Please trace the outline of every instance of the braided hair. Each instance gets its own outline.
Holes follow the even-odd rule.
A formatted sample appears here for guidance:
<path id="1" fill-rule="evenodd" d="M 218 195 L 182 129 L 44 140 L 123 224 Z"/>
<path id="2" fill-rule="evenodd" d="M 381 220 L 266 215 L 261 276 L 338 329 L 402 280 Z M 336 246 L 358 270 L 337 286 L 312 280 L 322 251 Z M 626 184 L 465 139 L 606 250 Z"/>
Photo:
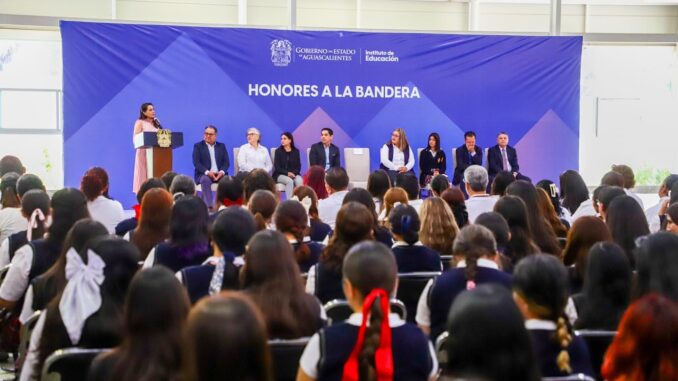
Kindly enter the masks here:
<path id="1" fill-rule="evenodd" d="M 478 225 L 468 225 L 461 229 L 454 242 L 453 247 L 453 256 L 463 256 L 465 263 L 465 276 L 467 280 L 467 289 L 471 289 L 475 288 L 475 280 L 478 266 L 477 262 L 482 257 L 494 257 L 497 251 L 495 238 L 492 232 L 484 226 Z"/>

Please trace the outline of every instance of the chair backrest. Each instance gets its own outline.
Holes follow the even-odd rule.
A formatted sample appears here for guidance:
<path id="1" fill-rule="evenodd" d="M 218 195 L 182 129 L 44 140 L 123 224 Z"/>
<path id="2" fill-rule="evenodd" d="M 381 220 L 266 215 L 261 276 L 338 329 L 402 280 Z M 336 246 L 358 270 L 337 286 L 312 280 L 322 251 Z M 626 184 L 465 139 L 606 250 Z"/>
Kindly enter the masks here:
<path id="1" fill-rule="evenodd" d="M 273 161 L 275 157 L 275 153 L 277 149 L 277 147 L 274 147 L 270 148 L 270 150 L 271 160 Z"/>
<path id="2" fill-rule="evenodd" d="M 442 255 L 440 256 L 443 267 L 443 271 L 446 271 L 451 268 L 452 264 L 451 261 L 452 263 L 453 256 L 451 255 Z"/>
<path id="3" fill-rule="evenodd" d="M 456 152 L 456 148 L 452 148 L 452 156 L 453 166 L 453 170 L 455 169 L 457 165 Z"/>
<path id="4" fill-rule="evenodd" d="M 442 369 L 444 364 L 445 366 L 448 361 L 447 349 L 446 348 L 446 343 L 449 337 L 449 333 L 446 331 L 444 331 L 436 338 L 435 343 L 435 350 L 438 361 Z"/>
<path id="5" fill-rule="evenodd" d="M 440 272 L 415 272 L 413 273 L 402 273 L 398 274 L 399 281 L 396 294 L 396 298 L 404 303 L 406 310 L 411 312 L 407 317 L 407 321 L 411 323 L 416 323 L 415 318 L 417 306 L 420 296 L 426 285 L 430 280 L 435 278 L 441 274 Z"/>
<path id="6" fill-rule="evenodd" d="M 20 332 L 20 340 L 18 350 L 18 358 L 16 362 L 17 371 L 22 367 L 26 357 L 31 336 L 37 322 L 42 312 L 43 311 L 35 311 L 27 321 L 22 324 Z"/>
<path id="7" fill-rule="evenodd" d="M 591 362 L 592 368 L 596 374 L 596 379 L 602 379 L 600 372 L 605 354 L 608 348 L 616 335 L 617 331 L 593 330 L 576 330 L 575 334 L 583 338 L 587 345 Z"/>
<path id="8" fill-rule="evenodd" d="M 309 146 L 306 150 L 307 163 L 308 167 L 309 169 L 311 165 L 310 160 L 310 153 L 311 149 Z"/>
<path id="9" fill-rule="evenodd" d="M 483 165 L 486 169 L 490 169 L 489 168 L 488 156 L 489 148 L 484 148 L 483 151 Z"/>
<path id="10" fill-rule="evenodd" d="M 89 349 L 77 348 L 60 349 L 51 354 L 46 360 L 42 370 L 41 381 L 61 380 L 62 381 L 85 381 L 92 361 L 98 355 L 110 349 Z"/>
<path id="11" fill-rule="evenodd" d="M 566 376 L 558 377 L 544 377 L 543 376 L 542 381 L 595 381 L 595 379 L 587 375 L 580 373 L 578 374 L 574 374 Z"/>
<path id="12" fill-rule="evenodd" d="M 234 169 L 233 174 L 236 175 L 239 171 L 238 159 L 239 147 L 234 147 L 233 149 L 234 153 L 234 157 L 233 161 Z"/>
<path id="13" fill-rule="evenodd" d="M 369 148 L 344 148 L 345 168 L 351 182 L 357 187 L 365 187 L 370 173 L 370 153 Z"/>
<path id="14" fill-rule="evenodd" d="M 308 336 L 303 338 L 288 340 L 270 340 L 268 342 L 271 353 L 274 372 L 274 379 L 277 381 L 292 381 L 296 380 L 299 362 L 304 350 L 310 339 Z"/>
<path id="15" fill-rule="evenodd" d="M 335 299 L 326 303 L 323 307 L 327 316 L 329 325 L 340 323 L 348 319 L 353 312 L 352 309 L 346 300 L 340 299 Z M 395 299 L 391 299 L 390 306 L 391 312 L 399 315 L 403 320 L 407 320 L 407 310 L 405 305 L 402 301 Z"/>

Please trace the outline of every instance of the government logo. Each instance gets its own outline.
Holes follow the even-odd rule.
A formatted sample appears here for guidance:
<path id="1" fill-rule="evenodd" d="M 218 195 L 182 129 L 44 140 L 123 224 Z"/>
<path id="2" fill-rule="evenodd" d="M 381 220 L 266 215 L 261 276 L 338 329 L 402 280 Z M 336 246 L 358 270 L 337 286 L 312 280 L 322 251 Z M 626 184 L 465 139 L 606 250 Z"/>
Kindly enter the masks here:
<path id="1" fill-rule="evenodd" d="M 292 45 L 290 41 L 285 39 L 277 39 L 272 41 L 270 46 L 271 52 L 271 61 L 275 66 L 284 67 L 288 66 L 292 59 Z"/>

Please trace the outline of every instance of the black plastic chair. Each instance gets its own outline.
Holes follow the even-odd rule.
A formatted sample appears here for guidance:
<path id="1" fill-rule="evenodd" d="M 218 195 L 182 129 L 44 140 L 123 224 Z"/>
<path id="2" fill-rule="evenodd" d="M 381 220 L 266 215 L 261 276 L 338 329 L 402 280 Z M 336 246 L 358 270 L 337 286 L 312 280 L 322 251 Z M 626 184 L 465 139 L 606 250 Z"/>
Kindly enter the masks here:
<path id="1" fill-rule="evenodd" d="M 607 350 L 616 335 L 616 331 L 594 330 L 576 330 L 575 334 L 583 338 L 587 345 L 589 351 L 589 355 L 591 360 L 591 364 L 597 380 L 602 380 L 601 370 L 604 357 Z"/>
<path id="2" fill-rule="evenodd" d="M 427 283 L 441 274 L 440 272 L 414 272 L 412 273 L 402 273 L 398 274 L 399 281 L 396 296 L 396 298 L 405 304 L 407 311 L 411 311 L 406 320 L 411 323 L 416 323 L 415 319 L 418 301 Z"/>
<path id="3" fill-rule="evenodd" d="M 101 353 L 108 351 L 110 349 L 89 349 L 77 348 L 60 349 L 51 354 L 46 360 L 42 370 L 41 381 L 59 380 L 64 381 L 85 381 L 91 364 L 94 358 Z"/>
<path id="4" fill-rule="evenodd" d="M 352 309 L 346 300 L 339 299 L 335 299 L 326 303 L 323 307 L 328 319 L 328 325 L 332 325 L 340 323 L 348 319 L 353 312 Z M 399 315 L 403 320 L 407 320 L 407 309 L 405 305 L 402 301 L 395 299 L 391 299 L 390 304 L 391 312 Z"/>
<path id="5" fill-rule="evenodd" d="M 308 336 L 303 338 L 288 340 L 269 340 L 269 347 L 271 351 L 274 374 L 275 381 L 294 381 L 296 378 L 300 360 L 304 350 L 310 339 Z"/>
<path id="6" fill-rule="evenodd" d="M 438 361 L 441 369 L 447 365 L 448 359 L 446 344 L 449 337 L 449 332 L 445 331 L 436 338 L 435 343 L 435 350 Z"/>
<path id="7" fill-rule="evenodd" d="M 452 265 L 451 263 L 453 255 L 440 255 L 443 267 L 443 271 L 446 271 L 450 269 Z"/>

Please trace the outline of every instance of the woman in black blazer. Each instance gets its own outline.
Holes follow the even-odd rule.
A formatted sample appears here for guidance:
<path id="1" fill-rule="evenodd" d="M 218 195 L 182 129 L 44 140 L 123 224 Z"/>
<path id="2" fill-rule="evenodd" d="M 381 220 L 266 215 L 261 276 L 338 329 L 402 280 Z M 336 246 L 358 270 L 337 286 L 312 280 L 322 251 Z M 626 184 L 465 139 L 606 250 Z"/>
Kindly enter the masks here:
<path id="1" fill-rule="evenodd" d="M 299 150 L 295 147 L 293 135 L 289 132 L 284 132 L 281 136 L 281 144 L 276 150 L 274 155 L 273 178 L 276 182 L 284 185 L 286 194 L 289 199 L 293 193 L 294 188 L 303 184 L 303 179 L 300 175 L 301 166 Z"/>
<path id="2" fill-rule="evenodd" d="M 428 146 L 423 150 L 421 152 L 419 156 L 420 174 L 420 183 L 421 187 L 425 187 L 431 180 L 435 176 L 439 174 L 445 174 L 446 170 L 446 157 L 444 152 L 440 147 L 440 139 L 439 134 L 434 132 L 429 135 L 428 140 Z"/>

